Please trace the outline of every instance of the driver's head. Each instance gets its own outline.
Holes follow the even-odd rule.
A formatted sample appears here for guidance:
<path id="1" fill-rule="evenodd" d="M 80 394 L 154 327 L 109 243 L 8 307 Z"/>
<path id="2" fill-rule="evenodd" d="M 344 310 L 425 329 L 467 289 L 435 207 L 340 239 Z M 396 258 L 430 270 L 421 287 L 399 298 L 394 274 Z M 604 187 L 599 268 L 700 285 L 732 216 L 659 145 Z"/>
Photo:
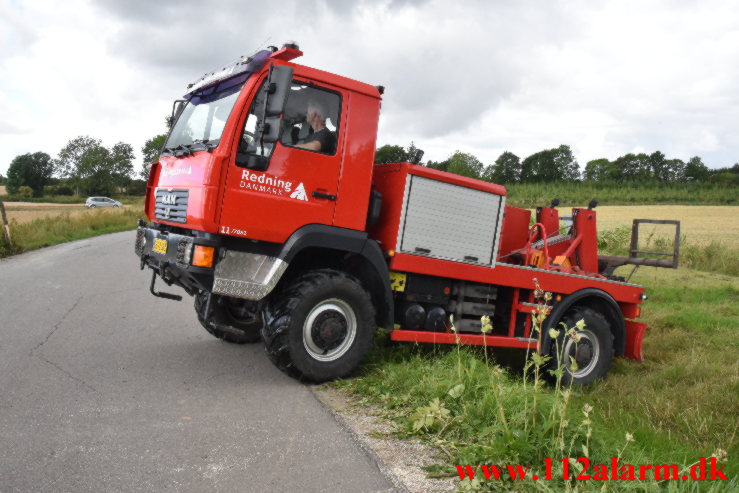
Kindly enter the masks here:
<path id="1" fill-rule="evenodd" d="M 314 127 L 317 126 L 314 124 L 319 124 L 324 127 L 327 116 L 327 111 L 324 105 L 318 101 L 314 100 L 309 101 L 307 106 L 306 117 L 309 124 Z"/>

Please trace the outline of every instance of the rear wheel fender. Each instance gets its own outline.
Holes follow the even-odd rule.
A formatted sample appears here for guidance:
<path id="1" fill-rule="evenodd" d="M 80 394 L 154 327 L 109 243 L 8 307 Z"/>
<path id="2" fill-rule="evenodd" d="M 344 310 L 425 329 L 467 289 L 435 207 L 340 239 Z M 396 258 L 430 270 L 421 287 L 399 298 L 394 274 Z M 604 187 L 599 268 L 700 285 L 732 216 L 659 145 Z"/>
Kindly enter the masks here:
<path id="1" fill-rule="evenodd" d="M 549 354 L 552 342 L 549 333 L 549 328 L 556 328 L 559 323 L 570 309 L 575 306 L 587 307 L 603 315 L 610 327 L 614 337 L 614 348 L 616 356 L 623 356 L 625 348 L 625 324 L 623 315 L 616 301 L 607 292 L 593 288 L 587 288 L 567 296 L 553 307 L 552 311 L 546 319 L 542 328 L 542 343 L 541 350 L 542 354 Z"/>

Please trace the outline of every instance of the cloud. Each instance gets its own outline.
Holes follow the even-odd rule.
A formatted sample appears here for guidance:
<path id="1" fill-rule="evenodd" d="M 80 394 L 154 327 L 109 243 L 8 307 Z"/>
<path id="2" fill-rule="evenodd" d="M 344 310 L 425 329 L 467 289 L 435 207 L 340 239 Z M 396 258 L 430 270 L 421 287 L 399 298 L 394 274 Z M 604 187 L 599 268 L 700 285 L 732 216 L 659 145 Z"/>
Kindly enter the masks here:
<path id="1" fill-rule="evenodd" d="M 505 149 L 522 156 L 561 144 L 571 145 L 581 164 L 599 157 L 613 158 L 636 149 L 657 150 L 682 159 L 698 154 L 711 166 L 728 166 L 739 160 L 739 137 L 733 129 L 739 117 L 739 65 L 739 17 L 732 2 L 719 0 L 696 3 L 573 0 L 554 2 L 513 1 L 369 0 L 346 2 L 338 0 L 285 0 L 279 3 L 236 0 L 161 1 L 71 0 L 62 4 L 46 0 L 18 4 L 5 1 L 0 7 L 0 172 L 16 154 L 41 150 L 53 154 L 70 139 L 84 133 L 99 137 L 109 144 L 122 140 L 140 148 L 145 140 L 161 132 L 172 101 L 184 93 L 186 85 L 210 71 L 265 46 L 295 39 L 306 53 L 298 62 L 385 87 L 378 142 L 406 145 L 412 140 L 426 151 L 426 159 L 443 159 L 456 149 L 473 153 L 489 164 Z"/>
<path id="2" fill-rule="evenodd" d="M 20 50 L 25 49 L 33 43 L 37 38 L 32 21 L 24 16 L 22 10 L 16 5 L 9 1 L 4 0 L 0 5 L 0 42 L 3 49 L 0 52 L 0 59 Z"/>

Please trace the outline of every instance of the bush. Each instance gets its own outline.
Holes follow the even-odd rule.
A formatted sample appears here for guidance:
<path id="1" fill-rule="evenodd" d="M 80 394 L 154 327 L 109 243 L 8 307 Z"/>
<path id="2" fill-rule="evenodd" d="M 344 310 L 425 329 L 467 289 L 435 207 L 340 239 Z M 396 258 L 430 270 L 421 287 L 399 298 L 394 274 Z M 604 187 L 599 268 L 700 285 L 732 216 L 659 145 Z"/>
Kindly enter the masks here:
<path id="1" fill-rule="evenodd" d="M 137 196 L 142 196 L 146 194 L 146 187 L 147 183 L 143 180 L 132 180 L 128 186 L 126 191 L 128 195 Z"/>
<path id="2" fill-rule="evenodd" d="M 18 190 L 18 194 L 20 198 L 25 199 L 31 199 L 33 196 L 33 190 L 31 187 L 27 186 L 20 186 Z"/>
<path id="3" fill-rule="evenodd" d="M 54 187 L 53 193 L 56 195 L 65 196 L 71 196 L 74 194 L 74 190 L 70 187 L 62 184 L 63 185 L 58 185 Z"/>

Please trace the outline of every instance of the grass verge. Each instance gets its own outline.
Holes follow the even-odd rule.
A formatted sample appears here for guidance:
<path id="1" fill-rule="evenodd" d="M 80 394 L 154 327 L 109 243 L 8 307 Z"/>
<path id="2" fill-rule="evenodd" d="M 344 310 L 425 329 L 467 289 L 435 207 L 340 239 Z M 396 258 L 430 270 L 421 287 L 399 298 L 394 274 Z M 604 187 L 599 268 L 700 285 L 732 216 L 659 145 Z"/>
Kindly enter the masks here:
<path id="1" fill-rule="evenodd" d="M 617 359 L 607 379 L 584 388 L 560 389 L 540 385 L 522 377 L 521 365 L 500 366 L 488 363 L 485 354 L 470 348 L 403 345 L 377 348 L 357 378 L 333 384 L 386 409 L 389 418 L 401 423 L 405 435 L 418 435 L 430 441 L 445 459 L 431 474 L 457 475 L 454 464 L 530 464 L 541 476 L 543 459 L 588 456 L 593 463 L 609 463 L 611 457 L 620 457 L 620 463 L 643 464 L 680 464 L 680 475 L 699 458 L 726 451 L 732 460 L 739 454 L 736 417 L 739 413 L 739 344 L 736 339 L 739 315 L 739 278 L 686 270 L 642 269 L 635 279 L 648 287 L 650 299 L 644 307 L 645 319 L 650 326 L 645 339 L 645 361 L 641 363 Z M 724 469 L 732 482 L 658 482 L 654 481 L 614 482 L 517 481 L 460 482 L 460 487 L 475 489 L 555 490 L 606 491 L 729 491 L 739 486 L 736 477 L 739 464 L 734 460 Z"/>
<path id="2" fill-rule="evenodd" d="M 102 209 L 82 215 L 73 215 L 66 213 L 56 216 L 44 217 L 20 224 L 16 221 L 11 220 L 10 227 L 13 244 L 9 246 L 0 234 L 0 257 L 5 257 L 11 255 L 38 248 L 91 237 L 104 234 L 134 229 L 138 218 L 143 217 L 142 211 L 136 208 L 122 208 L 120 209 Z"/>

